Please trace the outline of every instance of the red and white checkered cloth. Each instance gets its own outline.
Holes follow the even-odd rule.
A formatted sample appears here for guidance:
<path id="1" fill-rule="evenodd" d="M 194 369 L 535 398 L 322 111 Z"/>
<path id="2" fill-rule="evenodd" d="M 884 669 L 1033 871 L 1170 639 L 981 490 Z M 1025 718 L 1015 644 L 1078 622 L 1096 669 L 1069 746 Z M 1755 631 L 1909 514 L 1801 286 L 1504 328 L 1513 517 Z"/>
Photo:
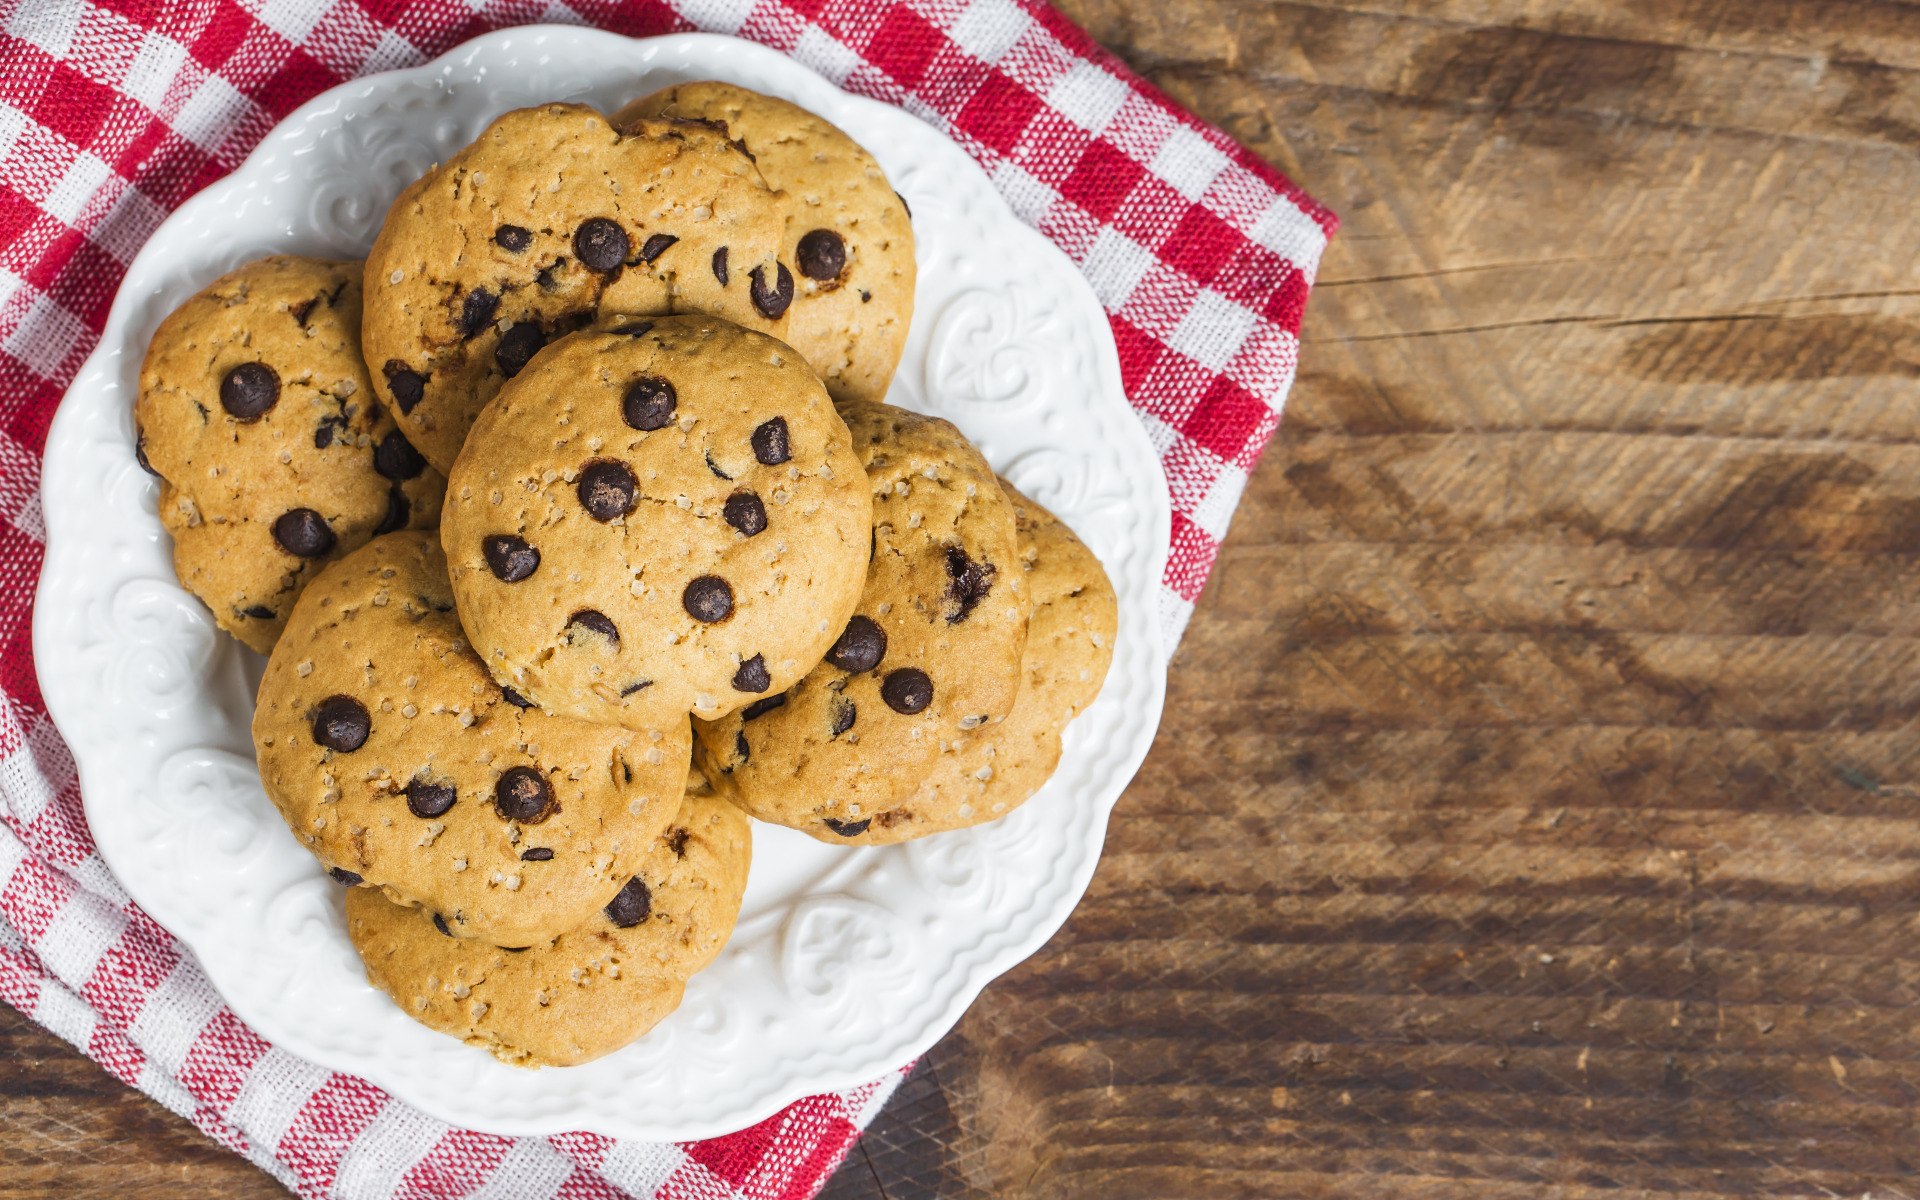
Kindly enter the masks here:
<path id="1" fill-rule="evenodd" d="M 1184 627 L 1253 464 L 1272 433 L 1294 372 L 1298 327 L 1319 256 L 1336 225 L 1333 215 L 1218 131 L 1196 122 L 1037 0 L 394 0 L 0 0 L 0 997 L 307 1197 L 812 1197 L 900 1078 L 811 1099 L 737 1135 L 682 1146 L 622 1142 L 591 1134 L 512 1139 L 449 1128 L 357 1079 L 323 1070 L 274 1048 L 238 1022 L 172 938 L 131 903 L 96 855 L 82 814 L 72 759 L 44 713 L 30 652 L 30 606 L 43 555 L 38 466 L 55 404 L 95 341 L 127 263 L 168 210 L 233 168 L 278 118 L 320 90 L 360 74 L 413 64 L 489 28 L 530 21 L 590 23 L 633 35 L 698 30 L 739 34 L 781 50 L 854 92 L 898 104 L 945 130 L 982 163 L 1015 210 L 1079 262 L 1111 315 L 1127 390 L 1161 455 L 1174 497 L 1173 546 L 1162 599 L 1169 637 Z"/>

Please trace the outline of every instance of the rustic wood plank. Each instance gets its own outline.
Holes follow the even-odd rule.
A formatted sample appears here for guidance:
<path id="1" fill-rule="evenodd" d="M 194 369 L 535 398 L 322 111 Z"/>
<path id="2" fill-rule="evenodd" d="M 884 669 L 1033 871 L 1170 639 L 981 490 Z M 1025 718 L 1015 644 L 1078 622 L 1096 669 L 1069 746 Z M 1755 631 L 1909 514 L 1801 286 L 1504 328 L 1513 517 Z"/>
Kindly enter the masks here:
<path id="1" fill-rule="evenodd" d="M 942 1048 L 939 1079 L 954 1130 L 913 1144 L 899 1179 L 955 1172 L 986 1194 L 1011 1197 L 1912 1196 L 1920 1057 L 1914 1034 L 1920 790 L 1915 783 L 1920 513 L 1916 244 L 1902 215 L 1920 174 L 1920 12 L 1901 4 L 1448 0 L 1262 4 L 1069 0 L 1064 10 L 1173 94 L 1330 199 L 1346 220 L 1310 305 L 1299 384 L 1175 663 L 1163 735 L 1118 812 L 1088 901 L 1043 953 L 988 991 Z"/>
<path id="2" fill-rule="evenodd" d="M 133 1196 L 148 1200 L 285 1200 L 286 1190 L 264 1173 L 204 1137 L 189 1124 L 120 1082 L 51 1033 L 0 1004 L 0 1200 Z"/>

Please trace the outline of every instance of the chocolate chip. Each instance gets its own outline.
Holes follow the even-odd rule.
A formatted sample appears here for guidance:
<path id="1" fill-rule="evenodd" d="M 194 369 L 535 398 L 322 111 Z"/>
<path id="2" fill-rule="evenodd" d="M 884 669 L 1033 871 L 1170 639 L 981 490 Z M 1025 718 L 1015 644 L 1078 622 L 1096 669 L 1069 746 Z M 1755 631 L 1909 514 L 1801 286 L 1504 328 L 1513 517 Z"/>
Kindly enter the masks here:
<path id="1" fill-rule="evenodd" d="M 664 234 L 655 234 L 648 237 L 643 244 L 639 257 L 644 262 L 650 264 L 679 240 L 676 236 Z"/>
<path id="2" fill-rule="evenodd" d="M 744 764 L 750 761 L 750 747 L 744 735 L 744 730 L 737 730 L 735 740 L 735 756 L 739 764 Z M 728 768 L 729 773 L 733 768 Z"/>
<path id="3" fill-rule="evenodd" d="M 683 606 L 688 613 L 703 623 L 716 623 L 727 619 L 733 611 L 734 598 L 730 584 L 718 576 L 707 575 L 696 578 L 687 585 L 683 593 Z"/>
<path id="4" fill-rule="evenodd" d="M 665 840 L 668 847 L 677 858 L 684 858 L 688 841 L 690 837 L 690 831 L 682 826 L 672 830 L 667 836 Z"/>
<path id="5" fill-rule="evenodd" d="M 255 605 L 241 610 L 243 616 L 256 619 L 273 619 L 276 615 L 275 610 L 263 605 Z"/>
<path id="6" fill-rule="evenodd" d="M 872 294 L 869 290 L 862 289 L 859 293 L 862 303 L 869 303 L 872 298 Z"/>
<path id="7" fill-rule="evenodd" d="M 757 495 L 750 491 L 739 491 L 730 496 L 723 506 L 723 516 L 728 524 L 746 536 L 751 538 L 767 529 L 768 519 L 764 505 Z"/>
<path id="8" fill-rule="evenodd" d="M 792 302 L 794 291 L 794 280 L 786 265 L 775 262 L 775 278 L 770 285 L 767 280 L 765 264 L 757 265 L 750 273 L 750 295 L 756 310 L 769 319 L 777 319 L 785 313 Z"/>
<path id="9" fill-rule="evenodd" d="M 623 400 L 623 416 L 629 427 L 643 431 L 651 431 L 663 428 L 671 422 L 677 405 L 677 394 L 672 382 L 656 376 L 641 376 L 633 381 L 628 387 Z"/>
<path id="10" fill-rule="evenodd" d="M 934 690 L 929 676 L 919 668 L 908 667 L 891 671 L 883 681 L 881 689 L 882 698 L 892 710 L 905 715 L 913 715 L 925 710 L 931 701 Z"/>
<path id="11" fill-rule="evenodd" d="M 979 602 L 988 596 L 998 569 L 990 563 L 972 560 L 961 546 L 949 545 L 946 549 L 946 565 L 950 580 L 946 595 L 951 608 L 946 617 L 949 624 L 963 622 Z"/>
<path id="12" fill-rule="evenodd" d="M 410 516 L 410 503 L 398 484 L 389 486 L 387 509 L 380 522 L 373 531 L 375 535 L 390 533 L 405 528 Z"/>
<path id="13" fill-rule="evenodd" d="M 546 333 L 536 322 L 523 321 L 512 326 L 501 338 L 494 350 L 496 363 L 506 378 L 514 378 L 546 344 Z"/>
<path id="14" fill-rule="evenodd" d="M 518 708 L 525 709 L 534 707 L 533 703 L 527 699 L 515 690 L 509 687 L 502 687 L 503 700 Z"/>
<path id="15" fill-rule="evenodd" d="M 779 693 L 754 702 L 742 710 L 742 722 L 751 721 L 767 713 L 783 706 L 789 701 L 786 693 Z"/>
<path id="16" fill-rule="evenodd" d="M 337 694 L 324 699 L 316 708 L 311 723 L 311 736 L 317 744 L 337 752 L 348 753 L 358 750 L 368 739 L 371 729 L 371 719 L 367 709 L 357 700 L 349 696 Z"/>
<path id="17" fill-rule="evenodd" d="M 616 222 L 608 218 L 596 217 L 584 221 L 578 228 L 573 239 L 573 247 L 576 255 L 586 267 L 603 273 L 611 272 L 623 265 L 630 250 L 630 242 L 626 231 Z"/>
<path id="18" fill-rule="evenodd" d="M 541 554 L 521 537 L 509 534 L 487 536 L 483 541 L 483 554 L 491 570 L 500 581 L 512 583 L 521 581 L 531 576 L 539 565 Z"/>
<path id="19" fill-rule="evenodd" d="M 857 707 L 853 702 L 842 697 L 834 697 L 831 706 L 829 737 L 837 737 L 852 727 L 857 715 Z"/>
<path id="20" fill-rule="evenodd" d="M 316 428 L 313 441 L 315 448 L 324 449 L 330 447 L 334 439 L 336 428 L 335 422 L 337 418 L 323 418 Z"/>
<path id="21" fill-rule="evenodd" d="M 550 861 L 554 856 L 553 849 L 546 847 L 533 847 L 523 851 L 520 857 L 522 861 L 539 862 Z"/>
<path id="22" fill-rule="evenodd" d="M 328 873 L 333 879 L 342 884 L 350 887 L 360 885 L 363 881 L 363 875 L 337 867 L 328 869 Z"/>
<path id="23" fill-rule="evenodd" d="M 313 309 L 319 301 L 319 297 L 312 297 L 289 310 L 292 317 L 304 328 Z"/>
<path id="24" fill-rule="evenodd" d="M 666 118 L 677 125 L 703 128 L 730 137 L 730 129 L 724 121 L 705 117 L 670 117 Z"/>
<path id="25" fill-rule="evenodd" d="M 335 546 L 336 538 L 328 522 L 317 512 L 308 508 L 294 508 L 278 517 L 272 527 L 272 537 L 287 552 L 301 558 L 315 558 L 323 556 Z"/>
<path id="26" fill-rule="evenodd" d="M 631 470 L 624 463 L 613 460 L 597 460 L 586 465 L 579 474 L 576 491 L 579 501 L 594 520 L 604 523 L 626 516 L 634 508 L 638 482 Z"/>
<path id="27" fill-rule="evenodd" d="M 410 812 L 420 818 L 436 818 L 445 814 L 456 803 L 457 795 L 455 787 L 450 784 L 433 782 L 422 776 L 415 776 L 404 790 Z"/>
<path id="28" fill-rule="evenodd" d="M 796 250 L 796 263 L 803 275 L 816 280 L 827 281 L 837 279 L 844 269 L 846 262 L 846 247 L 841 235 L 830 229 L 814 229 L 799 239 Z"/>
<path id="29" fill-rule="evenodd" d="M 641 680 L 630 684 L 620 689 L 619 694 L 622 698 L 635 694 L 644 689 L 651 686 L 653 681 L 649 680 Z"/>
<path id="30" fill-rule="evenodd" d="M 563 268 L 566 260 L 563 258 L 551 263 L 539 270 L 536 275 L 536 282 L 542 291 L 550 293 L 558 289 Z"/>
<path id="31" fill-rule="evenodd" d="M 434 913 L 432 920 L 435 927 L 441 934 L 451 937 L 453 936 L 443 917 L 439 913 Z"/>
<path id="32" fill-rule="evenodd" d="M 400 431 L 394 430 L 385 435 L 375 449 L 373 459 L 376 472 L 389 480 L 398 481 L 410 480 L 420 475 L 427 466 L 426 460 Z"/>
<path id="33" fill-rule="evenodd" d="M 601 636 L 617 645 L 620 639 L 618 629 L 612 620 L 597 610 L 587 609 L 573 613 L 568 622 L 569 627 L 578 626 Z"/>
<path id="34" fill-rule="evenodd" d="M 783 417 L 774 417 L 762 423 L 753 430 L 750 440 L 757 461 L 764 465 L 777 465 L 787 462 L 791 457 L 789 431 L 787 423 Z"/>
<path id="35" fill-rule="evenodd" d="M 654 322 L 646 320 L 639 321 L 626 321 L 608 328 L 609 334 L 633 337 L 640 337 L 653 329 Z"/>
<path id="36" fill-rule="evenodd" d="M 864 616 L 856 615 L 850 619 L 843 632 L 826 655 L 827 660 L 838 668 L 853 673 L 865 672 L 877 666 L 885 654 L 887 643 L 886 633 L 876 622 Z"/>
<path id="37" fill-rule="evenodd" d="M 637 876 L 630 879 L 617 895 L 605 907 L 606 916 L 617 927 L 630 928 L 639 924 L 647 919 L 651 910 L 651 896 L 646 884 Z"/>
<path id="38" fill-rule="evenodd" d="M 423 397 L 426 377 L 410 369 L 401 360 L 390 360 L 383 366 L 383 373 L 387 381 L 389 390 L 402 415 L 409 414 Z"/>
<path id="39" fill-rule="evenodd" d="M 727 246 L 722 246 L 713 253 L 711 260 L 711 270 L 717 280 L 723 288 L 729 284 L 730 278 L 728 263 L 728 250 Z"/>
<path id="40" fill-rule="evenodd" d="M 771 685 L 770 675 L 765 664 L 763 655 L 757 654 L 743 661 L 737 669 L 732 681 L 733 688 L 738 691 L 757 694 L 766 692 Z"/>
<path id="41" fill-rule="evenodd" d="M 846 821 L 833 818 L 825 818 L 824 822 L 830 830 L 841 836 L 850 838 L 858 836 L 866 831 L 871 823 L 871 818 L 854 821 Z"/>
<path id="42" fill-rule="evenodd" d="M 500 818 L 526 824 L 537 824 L 551 815 L 553 810 L 553 792 L 544 775 L 534 767 L 518 766 L 504 772 L 495 786 L 495 806 Z"/>
<path id="43" fill-rule="evenodd" d="M 136 460 L 140 467 L 149 474 L 158 478 L 159 474 L 151 464 L 146 453 L 144 432 L 136 430 Z"/>
<path id="44" fill-rule="evenodd" d="M 523 252 L 531 245 L 532 232 L 523 227 L 510 224 L 502 224 L 496 229 L 493 239 L 498 246 L 511 253 L 517 254 Z"/>
<path id="45" fill-rule="evenodd" d="M 222 407 L 231 415 L 242 422 L 251 422 L 259 419 L 275 406 L 279 397 L 281 385 L 277 373 L 262 362 L 247 362 L 232 368 L 223 379 L 219 390 Z"/>
<path id="46" fill-rule="evenodd" d="M 464 298 L 460 314 L 456 323 L 457 330 L 463 339 L 471 339 L 491 323 L 499 303 L 498 295 L 483 288 L 477 288 L 468 292 Z"/>

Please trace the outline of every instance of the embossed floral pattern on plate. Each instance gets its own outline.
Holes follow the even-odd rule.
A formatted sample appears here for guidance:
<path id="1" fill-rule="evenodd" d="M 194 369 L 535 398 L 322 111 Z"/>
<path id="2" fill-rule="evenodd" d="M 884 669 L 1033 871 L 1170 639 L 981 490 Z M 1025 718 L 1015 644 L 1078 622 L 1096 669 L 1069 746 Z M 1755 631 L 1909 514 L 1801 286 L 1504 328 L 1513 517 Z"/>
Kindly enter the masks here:
<path id="1" fill-rule="evenodd" d="M 160 226 L 127 274 L 101 342 L 66 397 L 51 432 L 42 484 L 50 543 L 36 610 L 35 653 L 48 706 L 78 760 L 88 816 L 102 853 L 134 899 L 191 947 L 236 1013 L 289 1052 L 366 1078 L 447 1121 L 500 1133 L 596 1132 L 666 1141 L 740 1129 L 805 1094 L 873 1079 L 922 1051 L 950 1027 L 981 987 L 1038 947 L 1065 919 L 1093 873 L 1108 812 L 1145 753 L 1159 715 L 1166 667 L 1155 611 L 1171 517 L 1156 454 L 1121 390 L 1117 358 L 1101 307 L 1068 259 L 1013 216 L 981 171 L 948 139 L 898 110 L 847 95 L 781 55 L 736 40 L 691 34 L 641 41 L 567 27 L 530 27 L 489 34 L 419 68 L 359 80 L 321 95 L 282 122 L 233 176 L 208 188 Z M 646 1038 L 600 1062 L 564 1071 L 521 1072 L 413 1023 L 366 983 L 344 934 L 339 892 L 295 843 L 261 792 L 247 733 L 260 662 L 214 631 L 209 615 L 175 583 L 151 485 L 133 464 L 132 397 L 145 344 L 164 313 L 225 270 L 264 253 L 363 254 L 395 192 L 507 108 L 561 97 L 609 107 L 672 80 L 728 78 L 818 110 L 874 149 L 915 210 L 920 262 L 917 316 L 891 400 L 955 420 L 1014 482 L 1062 515 L 1102 557 L 1120 594 L 1121 626 L 1113 669 L 1100 700 L 1069 731 L 1063 766 L 1039 797 L 1003 822 L 904 846 L 846 851 L 773 827 L 757 827 L 754 872 L 740 926 L 720 961 L 693 980 L 682 1008 Z"/>

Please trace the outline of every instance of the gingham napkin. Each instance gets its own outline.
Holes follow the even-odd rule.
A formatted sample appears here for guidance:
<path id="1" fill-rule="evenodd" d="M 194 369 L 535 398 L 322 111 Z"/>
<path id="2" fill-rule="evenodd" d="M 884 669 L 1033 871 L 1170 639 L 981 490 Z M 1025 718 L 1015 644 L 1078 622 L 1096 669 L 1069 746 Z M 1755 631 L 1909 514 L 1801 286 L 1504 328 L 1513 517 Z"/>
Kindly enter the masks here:
<path id="1" fill-rule="evenodd" d="M 689 1145 L 630 1143 L 589 1134 L 510 1139 L 447 1127 L 369 1085 L 284 1054 L 241 1025 L 170 936 L 130 903 L 96 854 L 82 815 L 72 760 L 44 713 L 30 652 L 30 606 L 43 555 L 38 466 L 55 404 L 94 343 L 125 266 L 167 211 L 235 166 L 278 118 L 320 90 L 360 74 L 413 64 L 489 28 L 536 20 L 595 24 L 632 35 L 698 30 L 738 34 L 782 50 L 851 91 L 900 105 L 947 132 L 980 161 L 1013 208 L 1079 262 L 1110 314 L 1129 395 L 1161 456 L 1173 494 L 1173 549 L 1161 597 L 1170 640 L 1184 627 L 1251 468 L 1273 430 L 1294 372 L 1298 322 L 1334 216 L 1219 132 L 1194 120 L 1035 0 L 653 0 L 636 4 L 420 0 L 0 0 L 0 997 L 306 1197 L 812 1197 L 900 1078 L 807 1100 L 740 1134 Z"/>

